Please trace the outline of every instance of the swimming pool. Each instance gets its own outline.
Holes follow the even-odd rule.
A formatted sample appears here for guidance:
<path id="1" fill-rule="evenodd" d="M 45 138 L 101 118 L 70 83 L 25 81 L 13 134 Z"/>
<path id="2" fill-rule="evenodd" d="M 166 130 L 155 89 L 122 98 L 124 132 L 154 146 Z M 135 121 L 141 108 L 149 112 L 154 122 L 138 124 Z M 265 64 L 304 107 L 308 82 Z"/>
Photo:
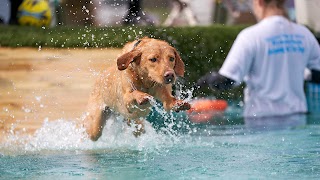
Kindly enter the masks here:
<path id="1" fill-rule="evenodd" d="M 192 124 L 185 120 L 185 116 L 181 114 L 178 118 L 170 119 L 162 119 L 158 117 L 156 121 L 165 121 L 161 124 L 150 124 L 146 126 L 147 133 L 138 138 L 133 137 L 129 128 L 120 121 L 108 121 L 101 139 L 96 142 L 92 142 L 87 139 L 83 138 L 83 130 L 77 130 L 75 125 L 72 121 L 58 120 L 51 122 L 45 122 L 43 126 L 35 135 L 22 138 L 12 134 L 9 142 L 0 145 L 0 179 L 12 179 L 16 178 L 23 179 L 318 179 L 320 175 L 320 123 L 319 116 L 308 115 L 305 125 L 278 130 L 258 131 L 252 131 L 247 129 L 241 118 L 233 117 L 228 117 L 214 124 Z"/>

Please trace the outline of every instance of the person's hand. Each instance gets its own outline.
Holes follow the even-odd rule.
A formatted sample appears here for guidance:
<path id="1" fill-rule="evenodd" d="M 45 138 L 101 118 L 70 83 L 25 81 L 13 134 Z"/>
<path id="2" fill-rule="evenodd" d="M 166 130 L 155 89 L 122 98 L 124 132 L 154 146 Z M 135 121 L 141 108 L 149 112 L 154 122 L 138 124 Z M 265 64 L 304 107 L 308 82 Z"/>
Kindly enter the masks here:
<path id="1" fill-rule="evenodd" d="M 217 74 L 217 72 L 213 71 L 212 71 L 208 73 L 198 79 L 196 83 L 196 87 L 199 88 L 209 87 L 209 84 L 215 83 L 214 82 L 216 78 L 215 78 Z"/>

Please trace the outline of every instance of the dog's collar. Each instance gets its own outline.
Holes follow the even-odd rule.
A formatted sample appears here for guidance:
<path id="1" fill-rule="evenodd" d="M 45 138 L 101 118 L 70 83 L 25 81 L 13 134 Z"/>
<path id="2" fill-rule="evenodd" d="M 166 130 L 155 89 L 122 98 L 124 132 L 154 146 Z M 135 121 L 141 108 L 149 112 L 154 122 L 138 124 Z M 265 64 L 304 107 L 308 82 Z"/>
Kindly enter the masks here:
<path id="1" fill-rule="evenodd" d="M 130 79 L 127 79 L 128 82 L 131 86 L 132 91 L 138 90 L 137 89 L 134 84 Z M 140 44 L 142 40 L 141 39 L 137 39 L 137 42 L 134 43 L 132 50 L 133 50 Z M 132 63 L 129 64 L 132 66 Z"/>
<path id="2" fill-rule="evenodd" d="M 132 50 L 136 48 L 142 40 L 140 39 L 137 40 L 137 41 L 133 46 Z"/>

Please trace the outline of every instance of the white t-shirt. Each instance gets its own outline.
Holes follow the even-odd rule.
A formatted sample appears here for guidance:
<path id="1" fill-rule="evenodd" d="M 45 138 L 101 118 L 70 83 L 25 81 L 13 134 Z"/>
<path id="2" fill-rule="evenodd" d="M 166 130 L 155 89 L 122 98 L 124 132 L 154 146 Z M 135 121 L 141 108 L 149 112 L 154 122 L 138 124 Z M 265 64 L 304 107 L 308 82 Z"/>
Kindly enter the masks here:
<path id="1" fill-rule="evenodd" d="M 307 111 L 306 99 L 304 92 L 304 72 L 305 68 L 320 70 L 320 50 L 319 45 L 314 36 L 306 27 L 294 23 L 281 16 L 271 16 L 261 21 L 255 25 L 247 28 L 240 32 L 235 41 L 219 73 L 238 82 L 246 81 L 246 86 L 244 94 L 245 107 L 244 112 L 244 117 L 256 117 L 285 115 L 295 113 L 303 113 Z"/>

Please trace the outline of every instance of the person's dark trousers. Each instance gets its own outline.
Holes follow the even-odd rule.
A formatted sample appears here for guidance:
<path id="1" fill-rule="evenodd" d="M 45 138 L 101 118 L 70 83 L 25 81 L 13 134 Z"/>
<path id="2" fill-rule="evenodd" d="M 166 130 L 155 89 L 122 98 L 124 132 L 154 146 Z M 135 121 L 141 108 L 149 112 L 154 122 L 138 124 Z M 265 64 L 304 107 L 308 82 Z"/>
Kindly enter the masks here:
<path id="1" fill-rule="evenodd" d="M 18 9 L 23 0 L 10 0 L 11 6 L 10 4 L 11 8 L 10 17 L 9 24 L 18 24 L 17 14 L 18 10 Z"/>
<path id="2" fill-rule="evenodd" d="M 139 18 L 137 17 L 142 16 L 141 10 L 142 12 L 141 6 L 142 0 L 129 0 L 129 4 L 128 13 L 125 19 L 124 20 L 124 24 L 136 24 L 140 22 L 138 21 L 142 18 L 141 17 Z"/>

